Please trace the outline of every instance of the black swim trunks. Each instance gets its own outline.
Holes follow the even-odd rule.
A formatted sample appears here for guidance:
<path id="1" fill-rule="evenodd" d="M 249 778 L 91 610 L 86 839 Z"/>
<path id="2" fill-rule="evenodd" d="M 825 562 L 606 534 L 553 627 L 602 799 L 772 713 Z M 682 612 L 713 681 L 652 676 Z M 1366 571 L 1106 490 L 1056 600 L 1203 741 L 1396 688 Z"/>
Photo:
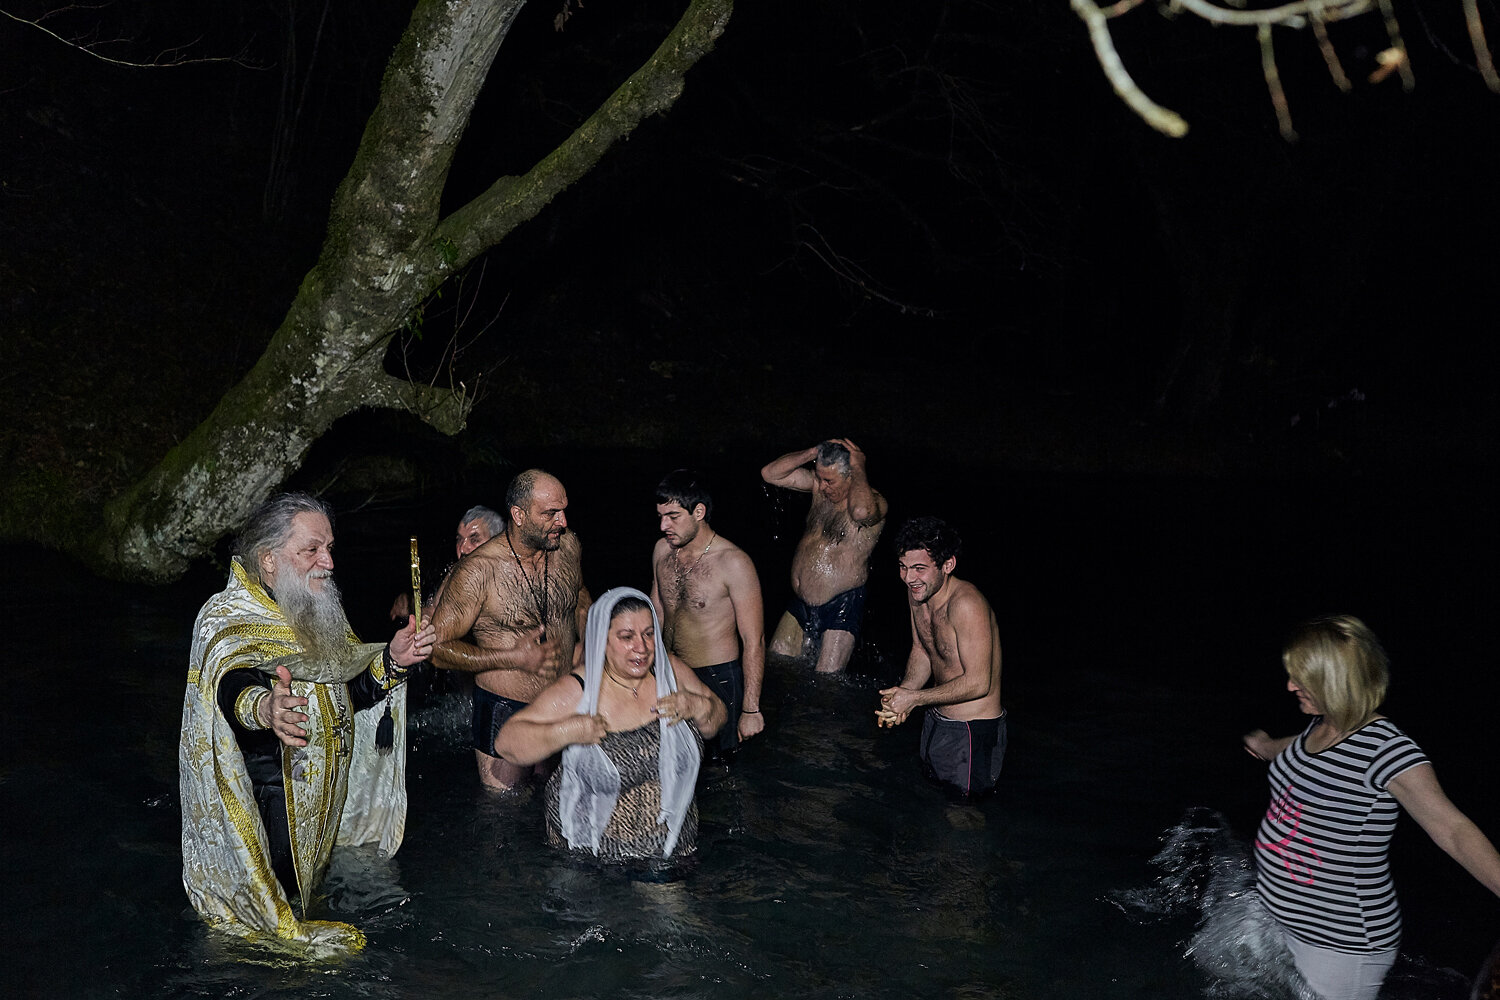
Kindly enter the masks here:
<path id="1" fill-rule="evenodd" d="M 920 753 L 926 774 L 966 798 L 994 788 L 1002 767 L 1007 745 L 1007 712 L 996 718 L 965 721 L 950 720 L 934 708 L 929 708 L 925 714 L 921 738 Z"/>
<path id="2" fill-rule="evenodd" d="M 476 686 L 473 693 L 472 731 L 474 748 L 492 757 L 498 757 L 494 750 L 495 739 L 503 723 L 521 709 L 526 707 L 526 703 L 502 697 Z"/>
<path id="3" fill-rule="evenodd" d="M 698 678 L 724 702 L 728 710 L 727 720 L 715 739 L 708 743 L 708 749 L 712 752 L 721 753 L 734 749 L 739 743 L 737 730 L 743 696 L 743 673 L 741 659 L 693 669 Z"/>
<path id="4" fill-rule="evenodd" d="M 867 589 L 862 585 L 837 595 L 824 604 L 814 607 L 794 595 L 791 599 L 787 610 L 798 622 L 805 633 L 819 634 L 829 630 L 845 631 L 857 635 L 861 624 Z"/>

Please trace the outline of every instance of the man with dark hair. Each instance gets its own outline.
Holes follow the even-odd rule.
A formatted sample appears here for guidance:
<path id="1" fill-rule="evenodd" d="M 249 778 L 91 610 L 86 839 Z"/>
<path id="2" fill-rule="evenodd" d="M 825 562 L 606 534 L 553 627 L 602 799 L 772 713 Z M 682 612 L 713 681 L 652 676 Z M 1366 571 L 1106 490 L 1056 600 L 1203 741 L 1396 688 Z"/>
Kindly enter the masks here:
<path id="1" fill-rule="evenodd" d="M 285 494 L 268 501 L 252 515 L 238 542 L 227 588 L 204 604 L 196 620 L 179 746 L 184 884 L 193 906 L 212 926 L 244 936 L 267 934 L 319 948 L 358 948 L 364 937 L 350 925 L 305 920 L 335 844 L 376 844 L 387 854 L 399 848 L 405 821 L 405 670 L 428 655 L 435 638 L 430 626 L 418 631 L 410 619 L 388 644 L 360 645 L 349 628 L 332 575 L 333 525 L 328 507 L 306 494 Z M 300 895 L 302 919 L 294 915 L 290 900 Z"/>
<path id="2" fill-rule="evenodd" d="M 937 517 L 918 517 L 903 525 L 895 539 L 900 577 L 907 588 L 913 640 L 905 675 L 898 686 L 882 690 L 877 722 L 885 728 L 901 724 L 915 707 L 926 706 L 920 750 L 926 773 L 966 799 L 993 788 L 1000 774 L 1007 743 L 1006 715 L 1000 696 L 1001 652 L 997 622 L 991 606 L 976 587 L 954 575 L 961 543 L 957 533 Z"/>
<path id="3" fill-rule="evenodd" d="M 656 544 L 652 559 L 653 575 L 651 598 L 661 619 L 665 646 L 669 653 L 685 662 L 728 707 L 728 719 L 717 740 L 716 750 L 721 754 L 761 731 L 765 725 L 760 703 L 764 666 L 764 611 L 758 577 L 751 558 L 739 547 L 711 527 L 712 498 L 697 473 L 677 469 L 662 480 L 656 491 L 656 509 L 663 538 Z"/>
<path id="4" fill-rule="evenodd" d="M 792 600 L 772 636 L 770 652 L 787 658 L 800 655 L 804 641 L 821 638 L 816 671 L 828 673 L 844 671 L 852 654 L 863 614 L 869 560 L 884 524 L 887 511 L 885 499 L 866 480 L 864 453 L 848 439 L 831 440 L 782 456 L 762 468 L 762 478 L 769 484 L 812 494 L 805 530 L 791 562 Z"/>
<path id="5" fill-rule="evenodd" d="M 432 617 L 439 641 L 431 660 L 436 667 L 474 674 L 473 742 L 481 783 L 497 790 L 510 790 L 531 777 L 535 769 L 509 764 L 494 753 L 494 741 L 501 724 L 565 671 L 582 662 L 581 637 L 591 599 L 582 579 L 580 542 L 568 529 L 566 490 L 557 478 L 537 468 L 520 472 L 509 485 L 505 498 L 508 516 L 500 532 L 461 559 L 446 581 Z"/>

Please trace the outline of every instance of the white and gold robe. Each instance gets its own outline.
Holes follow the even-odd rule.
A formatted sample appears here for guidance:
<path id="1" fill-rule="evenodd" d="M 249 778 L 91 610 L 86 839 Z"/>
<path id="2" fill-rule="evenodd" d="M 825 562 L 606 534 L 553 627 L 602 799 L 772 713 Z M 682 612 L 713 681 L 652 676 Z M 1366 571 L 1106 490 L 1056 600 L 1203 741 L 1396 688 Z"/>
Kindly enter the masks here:
<path id="1" fill-rule="evenodd" d="M 401 684 L 371 710 L 353 713 L 346 682 L 369 665 L 380 679 L 383 645 L 361 646 L 350 631 L 351 658 L 341 667 L 297 663 L 300 645 L 276 603 L 236 557 L 226 589 L 206 602 L 196 621 L 184 704 L 179 752 L 184 886 L 195 909 L 213 927 L 247 937 L 269 936 L 319 949 L 359 948 L 365 939 L 359 930 L 347 924 L 299 919 L 273 871 L 269 846 L 246 767 L 232 728 L 218 708 L 218 685 L 228 671 L 250 666 L 266 670 L 291 658 L 292 693 L 308 699 L 307 747 L 281 747 L 293 859 L 305 916 L 335 845 L 373 844 L 389 855 L 400 847 L 405 824 L 406 692 Z M 382 752 L 375 747 L 375 731 L 388 701 L 394 722 L 395 746 Z"/>

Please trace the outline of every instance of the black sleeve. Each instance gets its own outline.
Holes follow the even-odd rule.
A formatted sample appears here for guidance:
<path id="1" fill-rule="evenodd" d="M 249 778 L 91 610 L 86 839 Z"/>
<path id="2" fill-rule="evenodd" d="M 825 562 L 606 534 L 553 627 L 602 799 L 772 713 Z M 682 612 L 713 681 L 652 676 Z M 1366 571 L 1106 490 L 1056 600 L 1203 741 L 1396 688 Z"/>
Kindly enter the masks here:
<path id="1" fill-rule="evenodd" d="M 364 710 L 380 702 L 385 698 L 386 690 L 371 674 L 368 668 L 348 683 L 348 689 L 352 706 L 355 711 Z"/>
<path id="2" fill-rule="evenodd" d="M 230 724 L 238 741 L 243 745 L 246 739 L 258 736 L 265 731 L 261 730 L 248 730 L 240 722 L 235 711 L 235 705 L 242 692 L 251 687 L 257 687 L 269 690 L 272 684 L 270 677 L 263 671 L 255 668 L 242 668 L 226 672 L 218 685 L 217 704 L 222 715 Z"/>
<path id="3" fill-rule="evenodd" d="M 221 678 L 218 689 L 217 702 L 220 711 L 231 727 L 244 759 L 245 767 L 254 787 L 258 790 L 268 786 L 281 786 L 281 743 L 272 730 L 248 730 L 239 722 L 235 710 L 235 702 L 242 692 L 251 687 L 271 689 L 274 677 L 256 668 L 242 668 L 229 671 Z"/>

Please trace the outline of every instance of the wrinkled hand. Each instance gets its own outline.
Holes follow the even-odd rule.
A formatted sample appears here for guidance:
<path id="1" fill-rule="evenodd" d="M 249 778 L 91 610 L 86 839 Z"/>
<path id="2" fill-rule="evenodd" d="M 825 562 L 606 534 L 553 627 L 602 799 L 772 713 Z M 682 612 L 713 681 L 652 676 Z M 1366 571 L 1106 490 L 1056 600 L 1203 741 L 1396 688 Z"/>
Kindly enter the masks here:
<path id="1" fill-rule="evenodd" d="M 406 625 L 394 635 L 389 646 L 392 661 L 403 668 L 412 666 L 426 659 L 430 656 L 436 641 L 435 629 L 431 623 L 424 624 L 420 631 L 416 628 L 414 617 L 408 616 Z"/>
<path id="2" fill-rule="evenodd" d="M 290 687 L 291 676 L 288 668 L 279 664 L 276 668 L 277 681 L 273 683 L 270 695 L 261 700 L 258 710 L 260 722 L 272 731 L 284 745 L 298 747 L 307 745 L 305 722 L 309 717 L 300 710 L 308 704 L 308 699 L 292 694 Z"/>
<path id="3" fill-rule="evenodd" d="M 668 721 L 669 726 L 674 726 L 684 719 L 696 718 L 706 700 L 700 695 L 687 691 L 678 691 L 664 696 L 656 701 L 653 710 Z"/>
<path id="4" fill-rule="evenodd" d="M 737 728 L 738 738 L 742 741 L 747 740 L 763 731 L 765 725 L 763 713 L 758 712 L 750 714 L 742 710 L 739 719 Z"/>

